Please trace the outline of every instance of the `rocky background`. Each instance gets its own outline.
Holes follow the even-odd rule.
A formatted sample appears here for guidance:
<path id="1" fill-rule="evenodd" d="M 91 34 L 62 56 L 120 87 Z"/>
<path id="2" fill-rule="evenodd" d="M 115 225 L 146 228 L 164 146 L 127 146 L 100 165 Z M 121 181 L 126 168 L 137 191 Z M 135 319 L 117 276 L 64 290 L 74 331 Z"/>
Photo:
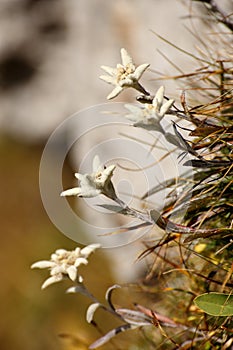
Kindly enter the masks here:
<path id="1" fill-rule="evenodd" d="M 162 50 L 170 60 L 188 70 L 191 64 L 182 54 L 156 37 L 150 30 L 153 30 L 186 50 L 196 51 L 195 39 L 184 27 L 190 25 L 189 16 L 193 6 L 190 1 L 166 0 L 110 0 L 0 0 L 0 109 L 1 199 L 0 203 L 1 221 L 1 252 L 0 256 L 1 276 L 1 302 L 0 339 L 1 349 L 48 350 L 63 348 L 82 349 L 86 348 L 79 339 L 89 343 L 97 337 L 97 332 L 83 322 L 85 310 L 89 302 L 84 297 L 68 296 L 64 294 L 66 286 L 58 285 L 41 292 L 40 285 L 47 274 L 29 270 L 31 263 L 46 257 L 58 247 L 73 248 L 74 244 L 58 231 L 49 220 L 41 202 L 38 181 L 40 159 L 43 148 L 49 135 L 61 122 L 79 110 L 104 102 L 110 88 L 97 78 L 101 73 L 100 66 L 104 64 L 112 66 L 119 61 L 119 49 L 124 46 L 139 64 L 146 62 L 151 63 L 151 69 L 157 72 L 148 73 L 145 77 L 146 84 L 153 91 L 159 87 L 158 72 L 169 74 L 175 69 L 157 51 Z M 97 252 L 86 269 L 88 283 L 100 298 L 113 280 L 111 262 Z M 179 97 L 180 90 L 171 81 L 166 84 L 169 97 Z M 73 180 L 70 164 L 66 163 L 64 171 L 65 181 L 70 184 Z M 135 95 L 131 92 L 127 92 L 116 99 L 120 101 L 129 100 Z M 56 337 L 60 333 L 71 333 L 79 338 L 74 339 Z M 190 24 L 195 26 L 196 30 L 201 25 L 194 21 Z M 105 267 L 104 276 L 98 272 Z M 230 1 L 222 2 L 229 5 Z"/>

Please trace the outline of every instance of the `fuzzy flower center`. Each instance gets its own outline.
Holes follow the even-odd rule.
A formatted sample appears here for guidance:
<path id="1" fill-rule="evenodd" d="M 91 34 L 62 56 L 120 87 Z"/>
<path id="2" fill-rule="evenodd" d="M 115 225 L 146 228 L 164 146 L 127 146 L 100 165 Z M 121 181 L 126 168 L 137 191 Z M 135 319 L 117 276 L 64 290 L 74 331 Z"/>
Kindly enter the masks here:
<path id="1" fill-rule="evenodd" d="M 142 109 L 142 114 L 145 119 L 146 119 L 157 112 L 157 108 L 151 104 L 145 104 L 145 108 Z"/>
<path id="2" fill-rule="evenodd" d="M 131 64 L 127 64 L 124 68 L 122 65 L 118 65 L 117 67 L 117 71 L 116 78 L 118 84 L 119 82 L 119 81 L 123 80 L 129 75 L 133 73 L 134 73 L 135 69 L 135 67 Z"/>
<path id="3" fill-rule="evenodd" d="M 78 257 L 82 257 L 78 255 L 77 252 L 64 252 L 64 253 L 56 255 L 56 257 L 54 257 L 53 261 L 60 265 L 74 265 Z"/>

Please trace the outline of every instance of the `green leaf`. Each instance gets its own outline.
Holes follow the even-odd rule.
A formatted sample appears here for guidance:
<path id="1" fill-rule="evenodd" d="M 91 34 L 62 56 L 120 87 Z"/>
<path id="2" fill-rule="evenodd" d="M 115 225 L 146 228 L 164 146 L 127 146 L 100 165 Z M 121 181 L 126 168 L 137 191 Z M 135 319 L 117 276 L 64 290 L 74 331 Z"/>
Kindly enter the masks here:
<path id="1" fill-rule="evenodd" d="M 194 299 L 194 303 L 207 314 L 215 316 L 232 316 L 233 314 L 233 295 L 231 295 L 220 293 L 210 292 L 212 293 L 207 293 L 200 295 Z"/>

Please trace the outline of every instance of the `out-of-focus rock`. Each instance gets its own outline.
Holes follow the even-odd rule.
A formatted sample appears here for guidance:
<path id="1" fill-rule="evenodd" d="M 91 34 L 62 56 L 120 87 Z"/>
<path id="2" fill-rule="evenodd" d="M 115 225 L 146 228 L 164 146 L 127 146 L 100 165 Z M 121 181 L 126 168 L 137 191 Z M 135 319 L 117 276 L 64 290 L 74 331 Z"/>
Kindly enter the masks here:
<path id="1" fill-rule="evenodd" d="M 155 37 L 150 30 L 154 30 L 177 45 L 189 50 L 193 49 L 193 40 L 185 29 L 183 17 L 188 14 L 188 7 L 183 7 L 180 1 L 168 0 L 160 1 L 148 0 L 147 2 L 122 0 L 116 1 L 94 0 L 90 1 L 80 0 L 19 0 L 1 1 L 0 11 L 0 130 L 30 142 L 44 141 L 57 125 L 71 114 L 81 109 L 105 101 L 109 88 L 98 79 L 101 64 L 111 65 L 119 61 L 119 48 L 126 47 L 137 63 L 147 62 L 151 63 L 151 68 L 161 72 L 170 72 L 171 66 L 162 56 L 158 55 L 157 49 L 166 51 L 171 61 L 181 62 L 183 57 Z M 145 79 L 153 91 L 158 87 L 158 82 L 149 81 L 153 75 L 148 74 Z M 126 93 L 120 100 L 132 95 Z M 176 96 L 178 91 L 169 91 Z"/>

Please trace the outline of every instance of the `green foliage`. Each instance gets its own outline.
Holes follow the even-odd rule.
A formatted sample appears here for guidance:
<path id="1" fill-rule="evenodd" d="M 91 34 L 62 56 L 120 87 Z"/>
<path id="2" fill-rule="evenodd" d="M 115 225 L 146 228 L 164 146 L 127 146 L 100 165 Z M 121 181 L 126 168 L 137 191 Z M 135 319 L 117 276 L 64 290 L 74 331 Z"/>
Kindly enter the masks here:
<path id="1" fill-rule="evenodd" d="M 217 316 L 233 316 L 233 295 L 211 292 L 213 293 L 207 293 L 200 295 L 194 299 L 194 303 L 201 309 L 205 312 L 210 315 Z"/>

